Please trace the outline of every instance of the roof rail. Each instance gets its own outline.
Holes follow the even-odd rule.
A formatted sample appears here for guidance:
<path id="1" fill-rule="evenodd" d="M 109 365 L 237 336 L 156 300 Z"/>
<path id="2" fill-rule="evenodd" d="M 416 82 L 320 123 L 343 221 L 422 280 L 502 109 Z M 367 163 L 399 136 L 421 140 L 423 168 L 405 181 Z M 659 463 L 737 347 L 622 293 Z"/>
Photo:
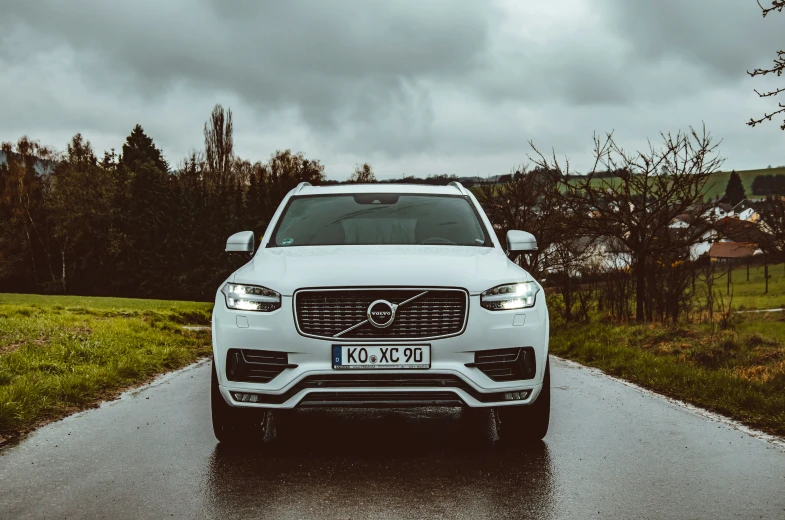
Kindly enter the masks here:
<path id="1" fill-rule="evenodd" d="M 305 182 L 300 182 L 295 188 L 294 193 L 296 194 L 300 192 L 304 187 L 308 187 L 312 186 L 309 182 L 303 181 Z"/>
<path id="2" fill-rule="evenodd" d="M 466 195 L 467 194 L 466 190 L 459 181 L 452 181 L 448 183 L 448 186 L 452 186 L 457 188 L 462 195 Z"/>

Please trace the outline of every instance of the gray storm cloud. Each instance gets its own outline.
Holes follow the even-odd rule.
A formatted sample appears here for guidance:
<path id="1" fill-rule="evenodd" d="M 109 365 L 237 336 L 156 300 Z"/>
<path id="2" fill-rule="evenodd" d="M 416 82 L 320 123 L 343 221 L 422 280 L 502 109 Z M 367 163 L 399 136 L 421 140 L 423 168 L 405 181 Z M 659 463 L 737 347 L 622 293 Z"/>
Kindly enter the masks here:
<path id="1" fill-rule="evenodd" d="M 756 98 L 751 89 L 765 85 L 746 78 L 745 70 L 770 62 L 776 49 L 785 45 L 785 15 L 762 20 L 755 2 L 696 0 L 568 0 L 558 5 L 551 2 L 361 1 L 109 2 L 97 1 L 41 2 L 6 2 L 0 24 L 0 140 L 12 140 L 25 133 L 62 148 L 70 134 L 82 131 L 99 149 L 119 146 L 134 123 L 142 123 L 173 162 L 201 143 L 201 123 L 217 101 L 235 110 L 237 151 L 246 158 L 263 159 L 277 148 L 292 148 L 323 160 L 331 177 L 346 178 L 354 163 L 370 160 L 382 176 L 441 173 L 490 175 L 505 172 L 525 159 L 527 139 L 570 156 L 576 166 L 589 164 L 588 149 L 593 131 L 615 130 L 632 147 L 663 131 L 705 123 L 721 139 L 729 167 L 746 168 L 785 163 L 785 134 L 773 126 L 752 130 L 743 123 L 771 105 Z"/>

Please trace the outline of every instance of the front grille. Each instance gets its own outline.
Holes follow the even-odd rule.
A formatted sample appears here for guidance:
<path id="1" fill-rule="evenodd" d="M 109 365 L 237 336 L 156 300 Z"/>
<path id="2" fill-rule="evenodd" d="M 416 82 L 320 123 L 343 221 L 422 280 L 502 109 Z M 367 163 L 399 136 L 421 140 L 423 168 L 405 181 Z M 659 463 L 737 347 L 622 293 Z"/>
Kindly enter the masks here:
<path id="1" fill-rule="evenodd" d="M 300 402 L 298 406 L 378 406 L 389 407 L 412 406 L 462 406 L 463 402 L 454 392 L 444 391 L 398 392 L 332 392 L 326 391 L 307 394 Z"/>
<path id="2" fill-rule="evenodd" d="M 244 349 L 230 349 L 227 353 L 226 374 L 229 381 L 244 382 L 267 383 L 288 368 L 296 368 L 297 366 L 288 363 L 288 354 L 284 352 Z"/>
<path id="3" fill-rule="evenodd" d="M 458 289 L 395 289 L 303 290 L 295 293 L 295 312 L 299 332 L 304 335 L 329 339 L 386 339 L 395 338 L 421 340 L 457 335 L 463 331 L 467 316 L 468 296 L 465 291 Z M 368 322 L 344 334 L 340 333 L 366 320 L 368 308 L 375 300 L 385 300 L 393 304 L 399 304 L 424 292 L 425 294 L 397 308 L 393 324 L 386 328 L 376 328 Z"/>

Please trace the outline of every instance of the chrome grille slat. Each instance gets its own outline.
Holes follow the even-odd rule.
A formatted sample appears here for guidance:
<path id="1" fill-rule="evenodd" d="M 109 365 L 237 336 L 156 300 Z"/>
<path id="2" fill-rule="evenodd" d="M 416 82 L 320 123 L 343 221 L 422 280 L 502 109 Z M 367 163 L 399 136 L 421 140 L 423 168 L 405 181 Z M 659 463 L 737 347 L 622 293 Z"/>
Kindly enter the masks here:
<path id="1" fill-rule="evenodd" d="M 378 340 L 398 338 L 424 340 L 456 335 L 463 332 L 468 312 L 468 295 L 464 290 L 436 288 L 358 288 L 354 289 L 309 289 L 295 292 L 295 314 L 298 330 L 302 335 L 335 340 L 355 339 Z M 348 329 L 367 319 L 366 313 L 369 305 L 377 299 L 383 299 L 395 304 L 406 302 L 397 309 L 394 323 L 387 328 L 378 329 L 367 323 L 352 330 Z"/>

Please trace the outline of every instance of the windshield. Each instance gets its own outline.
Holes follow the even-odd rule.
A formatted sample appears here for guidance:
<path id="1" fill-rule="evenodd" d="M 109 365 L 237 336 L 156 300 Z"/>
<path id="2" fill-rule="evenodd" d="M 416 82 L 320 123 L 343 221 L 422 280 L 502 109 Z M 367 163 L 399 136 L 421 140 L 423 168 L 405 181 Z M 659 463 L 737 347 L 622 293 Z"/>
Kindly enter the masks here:
<path id="1" fill-rule="evenodd" d="M 382 194 L 356 194 L 292 197 L 279 222 L 270 247 L 287 247 L 325 245 L 411 245 L 419 244 L 475 246 L 492 246 L 491 242 L 481 223 L 474 208 L 466 198 L 458 196 L 412 195 L 386 193 Z"/>

